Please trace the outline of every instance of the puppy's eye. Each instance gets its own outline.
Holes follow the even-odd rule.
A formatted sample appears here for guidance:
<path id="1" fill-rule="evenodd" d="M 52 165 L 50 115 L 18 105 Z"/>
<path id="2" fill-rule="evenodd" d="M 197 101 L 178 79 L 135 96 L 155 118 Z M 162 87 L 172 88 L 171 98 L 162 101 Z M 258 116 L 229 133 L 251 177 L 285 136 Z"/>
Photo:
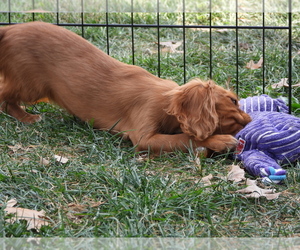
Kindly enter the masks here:
<path id="1" fill-rule="evenodd" d="M 238 101 L 236 99 L 232 98 L 231 97 L 231 101 L 232 101 L 234 105 L 238 105 Z"/>

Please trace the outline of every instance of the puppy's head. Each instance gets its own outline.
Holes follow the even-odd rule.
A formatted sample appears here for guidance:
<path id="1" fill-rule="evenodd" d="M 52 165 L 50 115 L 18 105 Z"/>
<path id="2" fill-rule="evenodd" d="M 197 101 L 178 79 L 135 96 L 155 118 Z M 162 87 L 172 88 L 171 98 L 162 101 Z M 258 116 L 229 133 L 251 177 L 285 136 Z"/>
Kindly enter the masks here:
<path id="1" fill-rule="evenodd" d="M 229 134 L 234 135 L 248 123 L 251 121 L 250 117 L 240 109 L 236 95 L 229 91 L 217 85 L 212 81 L 202 81 L 198 79 L 194 79 L 188 83 L 168 92 L 167 95 L 170 99 L 170 103 L 166 111 L 169 115 L 174 115 L 180 124 L 182 131 L 199 140 L 204 140 L 212 134 Z"/>
<path id="2" fill-rule="evenodd" d="M 234 135 L 249 123 L 251 119 L 249 115 L 240 109 L 238 99 L 234 93 L 219 86 L 215 85 L 215 93 L 217 96 L 215 105 L 216 107 L 216 111 L 219 121 L 217 128 L 216 126 L 215 134 L 229 134 Z"/>

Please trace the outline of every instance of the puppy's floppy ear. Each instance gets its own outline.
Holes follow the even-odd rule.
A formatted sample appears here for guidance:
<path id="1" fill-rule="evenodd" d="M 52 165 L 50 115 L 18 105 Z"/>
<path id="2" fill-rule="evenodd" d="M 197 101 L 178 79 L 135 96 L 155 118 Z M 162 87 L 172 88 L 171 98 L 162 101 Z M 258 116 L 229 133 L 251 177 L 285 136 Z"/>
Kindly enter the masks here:
<path id="1" fill-rule="evenodd" d="M 203 140 L 210 136 L 215 130 L 217 126 L 219 121 L 215 106 L 216 98 L 213 94 L 215 83 L 211 81 L 204 82 L 198 79 L 195 79 L 184 85 L 180 86 L 173 90 L 169 91 L 166 95 L 170 100 L 168 108 L 165 111 L 170 115 L 174 115 L 177 119 L 181 125 L 181 128 L 183 132 L 192 136 L 199 140 Z"/>

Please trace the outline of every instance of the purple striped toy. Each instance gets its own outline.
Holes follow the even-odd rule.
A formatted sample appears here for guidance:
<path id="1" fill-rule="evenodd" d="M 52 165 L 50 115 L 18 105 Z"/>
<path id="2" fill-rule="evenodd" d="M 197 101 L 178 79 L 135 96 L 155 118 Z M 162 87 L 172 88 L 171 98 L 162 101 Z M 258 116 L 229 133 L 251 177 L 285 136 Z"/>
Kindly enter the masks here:
<path id="1" fill-rule="evenodd" d="M 262 177 L 264 181 L 278 183 L 282 182 L 286 177 L 286 170 L 282 169 L 283 165 L 292 163 L 300 158 L 300 118 L 289 114 L 287 114 L 288 108 L 282 100 L 278 99 L 273 99 L 266 95 L 261 95 L 240 100 L 241 108 L 251 116 L 252 120 L 249 124 L 236 135 L 236 137 L 239 141 L 235 155 L 237 159 L 241 160 L 247 172 L 254 176 Z"/>

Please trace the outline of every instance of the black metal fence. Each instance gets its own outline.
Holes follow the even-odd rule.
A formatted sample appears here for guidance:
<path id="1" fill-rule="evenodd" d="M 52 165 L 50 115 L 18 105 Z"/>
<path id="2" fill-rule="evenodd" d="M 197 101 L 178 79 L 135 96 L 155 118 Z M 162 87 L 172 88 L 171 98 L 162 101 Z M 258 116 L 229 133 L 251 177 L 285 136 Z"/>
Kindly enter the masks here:
<path id="1" fill-rule="evenodd" d="M 214 56 L 214 47 L 219 46 L 220 40 L 215 45 L 215 31 L 232 31 L 234 36 L 230 61 L 235 70 L 229 74 L 235 84 L 236 92 L 240 91 L 241 72 L 243 68 L 241 64 L 241 33 L 246 30 L 250 32 L 258 31 L 261 33 L 260 52 L 264 63 L 261 66 L 259 80 L 264 93 L 268 71 L 267 65 L 271 66 L 273 62 L 267 60 L 267 45 L 272 37 L 265 35 L 270 30 L 277 30 L 284 31 L 284 37 L 286 48 L 284 58 L 286 83 L 289 85 L 284 90 L 291 108 L 294 96 L 292 84 L 298 81 L 297 67 L 293 64 L 294 53 L 297 53 L 299 43 L 297 39 L 298 35 L 298 22 L 295 18 L 299 10 L 298 2 L 290 0 L 274 2 L 268 4 L 266 0 L 256 1 L 245 1 L 239 0 L 229 1 L 217 0 L 197 1 L 179 0 L 181 1 L 158 0 L 154 1 L 146 0 L 111 1 L 107 0 L 98 1 L 94 0 L 80 0 L 76 1 L 58 0 L 39 0 L 19 1 L 17 5 L 13 0 L 1 1 L 0 2 L 0 25 L 7 25 L 16 23 L 41 20 L 69 28 L 76 27 L 76 31 L 86 38 L 90 38 L 92 34 L 87 34 L 88 28 L 101 28 L 105 38 L 103 42 L 107 53 L 111 53 L 111 44 L 110 30 L 117 28 L 123 28 L 127 30 L 126 36 L 130 41 L 131 46 L 126 48 L 130 50 L 130 63 L 137 64 L 136 45 L 138 40 L 137 33 L 150 31 L 155 33 L 157 50 L 155 54 L 156 68 L 155 73 L 159 76 L 163 75 L 161 65 L 166 56 L 162 55 L 161 42 L 163 40 L 162 31 L 166 32 L 176 30 L 181 33 L 182 43 L 180 68 L 182 72 L 182 82 L 186 82 L 192 75 L 187 74 L 189 62 L 188 46 L 190 42 L 186 37 L 189 30 L 206 30 L 208 57 L 206 63 L 207 77 L 214 78 L 214 71 L 218 65 L 217 60 Z M 245 24 L 242 19 L 244 14 L 258 16 L 254 24 Z M 280 24 L 270 22 L 270 12 L 285 20 Z M 176 22 L 165 21 L 167 17 L 162 18 L 162 13 L 176 14 Z M 121 13 L 126 13 L 126 18 L 122 20 L 115 17 Z M 149 16 L 144 17 L 147 12 Z M 217 20 L 215 16 L 220 16 Z"/>

